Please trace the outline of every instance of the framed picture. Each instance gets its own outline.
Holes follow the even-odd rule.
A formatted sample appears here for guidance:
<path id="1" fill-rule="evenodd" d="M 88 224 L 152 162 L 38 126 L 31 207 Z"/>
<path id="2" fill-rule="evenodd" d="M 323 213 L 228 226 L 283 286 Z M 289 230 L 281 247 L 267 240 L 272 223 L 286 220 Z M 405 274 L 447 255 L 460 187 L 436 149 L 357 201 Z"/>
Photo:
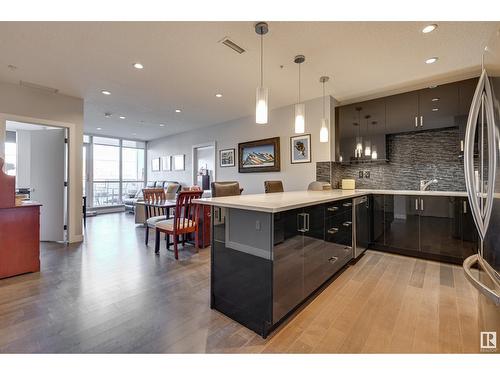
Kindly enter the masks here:
<path id="1" fill-rule="evenodd" d="M 171 169 L 171 156 L 164 156 L 162 157 L 161 158 L 161 170 L 164 171 L 170 171 Z"/>
<path id="2" fill-rule="evenodd" d="M 154 172 L 160 171 L 160 158 L 155 158 L 151 160 L 151 167 L 153 172 Z"/>
<path id="3" fill-rule="evenodd" d="M 280 172 L 280 138 L 277 137 L 272 138 L 248 142 L 238 144 L 239 168 L 239 173 L 264 172 Z"/>
<path id="4" fill-rule="evenodd" d="M 219 156 L 220 162 L 220 167 L 234 167 L 235 165 L 235 148 L 231 149 L 220 150 L 220 158 Z"/>
<path id="5" fill-rule="evenodd" d="M 185 155 L 183 154 L 181 155 L 175 155 L 171 158 L 173 158 L 173 163 L 172 161 L 174 171 L 183 171 L 185 168 Z"/>
<path id="6" fill-rule="evenodd" d="M 305 163 L 311 163 L 311 134 L 305 134 L 303 135 L 295 136 L 290 138 L 291 164 Z"/>

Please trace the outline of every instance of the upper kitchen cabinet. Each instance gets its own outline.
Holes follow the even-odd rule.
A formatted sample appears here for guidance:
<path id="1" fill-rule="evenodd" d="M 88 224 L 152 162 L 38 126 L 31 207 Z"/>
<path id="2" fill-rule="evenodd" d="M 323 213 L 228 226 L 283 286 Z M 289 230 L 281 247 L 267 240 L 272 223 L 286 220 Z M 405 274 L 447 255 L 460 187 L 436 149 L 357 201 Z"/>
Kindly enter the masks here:
<path id="1" fill-rule="evenodd" d="M 475 91 L 478 81 L 478 77 L 466 80 L 459 82 L 459 103 L 458 112 L 456 116 L 455 123 L 459 126 L 460 140 L 460 147 L 461 153 L 463 153 L 465 134 L 468 116 Z"/>
<path id="2" fill-rule="evenodd" d="M 338 107 L 336 111 L 336 118 L 338 126 L 339 136 L 340 155 L 343 162 L 378 159 L 382 160 L 386 158 L 385 142 L 386 127 L 385 104 L 385 97 L 344 106 Z"/>
<path id="3" fill-rule="evenodd" d="M 414 91 L 386 97 L 386 113 L 387 133 L 389 134 L 414 131 L 419 130 L 419 98 L 418 91 Z"/>
<path id="4" fill-rule="evenodd" d="M 430 87 L 425 89 L 419 90 L 419 109 L 418 126 L 420 130 L 426 130 L 450 127 L 456 126 L 455 118 L 459 110 L 459 83 L 452 83 L 434 87 Z"/>

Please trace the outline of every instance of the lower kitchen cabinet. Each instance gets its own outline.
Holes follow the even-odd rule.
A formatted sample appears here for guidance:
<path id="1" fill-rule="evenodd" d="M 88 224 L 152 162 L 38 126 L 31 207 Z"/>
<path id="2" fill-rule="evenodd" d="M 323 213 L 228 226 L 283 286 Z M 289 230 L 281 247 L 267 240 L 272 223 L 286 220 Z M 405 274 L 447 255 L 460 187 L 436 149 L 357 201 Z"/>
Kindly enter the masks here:
<path id="1" fill-rule="evenodd" d="M 389 247 L 413 251 L 418 251 L 420 246 L 419 241 L 419 217 L 417 197 L 413 196 L 395 195 L 386 195 L 384 207 L 384 234 L 385 240 L 384 244 Z"/>
<path id="2" fill-rule="evenodd" d="M 351 222 L 352 205 L 350 200 L 346 202 L 316 205 L 279 213 L 274 215 L 275 227 L 278 220 L 285 223 L 285 230 L 282 242 L 273 247 L 273 322 L 278 322 L 329 279 L 352 259 L 351 237 L 352 239 Z M 334 210 L 336 219 L 339 223 L 339 236 L 337 241 L 327 233 L 330 228 L 331 208 L 337 204 L 340 209 Z M 341 244 L 346 242 L 346 232 L 350 232 L 348 245 Z M 350 204 L 343 206 L 344 203 Z"/>
<path id="3" fill-rule="evenodd" d="M 477 251 L 478 236 L 466 197 L 437 196 L 393 195 L 374 195 L 372 213 L 373 217 L 372 232 L 372 247 L 393 252 L 449 262 L 460 263 L 468 256 Z"/>

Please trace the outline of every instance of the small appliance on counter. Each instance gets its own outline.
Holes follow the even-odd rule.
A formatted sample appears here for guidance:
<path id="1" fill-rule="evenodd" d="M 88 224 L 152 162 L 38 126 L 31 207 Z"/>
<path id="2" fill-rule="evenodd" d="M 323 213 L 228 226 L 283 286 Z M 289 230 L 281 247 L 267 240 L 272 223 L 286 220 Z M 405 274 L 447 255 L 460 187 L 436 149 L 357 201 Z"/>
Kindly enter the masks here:
<path id="1" fill-rule="evenodd" d="M 346 190 L 354 190 L 355 188 L 355 180 L 353 179 L 342 179 L 341 185 L 341 189 Z"/>
<path id="2" fill-rule="evenodd" d="M 332 188 L 330 183 L 321 181 L 313 181 L 315 182 L 311 182 L 308 186 L 308 190 L 313 191 L 320 191 L 331 190 Z"/>

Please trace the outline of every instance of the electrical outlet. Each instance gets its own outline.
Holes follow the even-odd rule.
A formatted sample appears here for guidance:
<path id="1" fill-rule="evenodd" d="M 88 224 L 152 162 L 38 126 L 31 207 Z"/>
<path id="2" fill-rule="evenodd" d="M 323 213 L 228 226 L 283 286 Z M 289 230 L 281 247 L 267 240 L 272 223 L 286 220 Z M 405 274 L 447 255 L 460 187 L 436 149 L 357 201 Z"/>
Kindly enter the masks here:
<path id="1" fill-rule="evenodd" d="M 360 172 L 359 170 L 359 178 L 363 178 L 364 177 L 362 169 Z"/>
<path id="2" fill-rule="evenodd" d="M 370 171 L 368 170 L 364 172 L 364 178 L 365 178 L 369 179 L 370 177 Z"/>

